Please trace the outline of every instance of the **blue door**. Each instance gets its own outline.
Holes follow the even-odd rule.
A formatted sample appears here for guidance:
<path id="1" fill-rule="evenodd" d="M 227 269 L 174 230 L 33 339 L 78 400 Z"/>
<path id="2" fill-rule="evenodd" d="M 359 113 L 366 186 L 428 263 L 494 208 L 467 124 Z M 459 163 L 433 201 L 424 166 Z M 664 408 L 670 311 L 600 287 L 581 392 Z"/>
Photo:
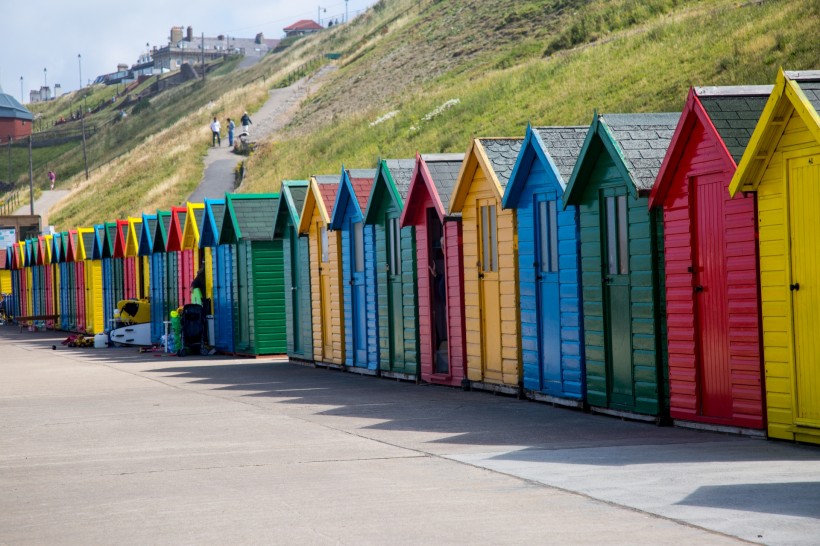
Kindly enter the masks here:
<path id="1" fill-rule="evenodd" d="M 546 195 L 536 195 L 534 201 L 535 257 L 534 266 L 536 270 L 537 308 L 539 361 L 541 373 L 541 391 L 562 395 L 560 316 L 558 261 L 559 263 L 558 242 L 558 213 L 557 202 Z"/>
<path id="2" fill-rule="evenodd" d="M 113 299 L 112 274 L 112 264 L 110 258 L 103 258 L 102 262 L 103 296 L 104 329 L 107 333 L 112 327 L 113 310 L 115 306 Z"/>
<path id="3" fill-rule="evenodd" d="M 216 248 L 215 256 L 216 262 L 215 269 L 216 273 L 216 285 L 214 295 L 218 307 L 216 341 L 216 347 L 225 352 L 233 352 L 233 300 L 232 296 L 233 286 L 233 273 L 232 246 L 228 245 L 221 245 Z"/>
<path id="4" fill-rule="evenodd" d="M 151 338 L 153 343 L 159 343 L 165 328 L 163 322 L 171 319 L 165 318 L 164 314 L 165 302 L 165 254 L 161 253 L 155 253 L 151 255 L 151 281 L 150 286 L 151 296 Z"/>
<path id="5" fill-rule="evenodd" d="M 351 282 L 353 339 L 354 366 L 366 366 L 367 360 L 366 333 L 366 316 L 365 312 L 366 300 L 365 277 L 364 232 L 364 224 L 359 218 L 357 222 L 351 219 L 349 231 L 350 235 L 351 267 Z"/>

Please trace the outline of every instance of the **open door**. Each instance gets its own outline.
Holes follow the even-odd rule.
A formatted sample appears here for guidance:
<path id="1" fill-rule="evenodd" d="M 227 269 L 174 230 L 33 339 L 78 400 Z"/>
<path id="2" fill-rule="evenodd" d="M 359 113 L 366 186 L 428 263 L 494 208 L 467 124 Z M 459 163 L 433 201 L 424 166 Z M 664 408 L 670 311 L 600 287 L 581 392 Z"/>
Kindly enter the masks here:
<path id="1" fill-rule="evenodd" d="M 435 208 L 431 207 L 427 209 L 427 221 L 428 267 L 431 315 L 431 332 L 430 339 L 432 344 L 431 351 L 433 358 L 433 370 L 435 374 L 450 375 L 449 358 L 449 347 L 446 311 L 446 269 L 443 242 L 443 226 Z"/>

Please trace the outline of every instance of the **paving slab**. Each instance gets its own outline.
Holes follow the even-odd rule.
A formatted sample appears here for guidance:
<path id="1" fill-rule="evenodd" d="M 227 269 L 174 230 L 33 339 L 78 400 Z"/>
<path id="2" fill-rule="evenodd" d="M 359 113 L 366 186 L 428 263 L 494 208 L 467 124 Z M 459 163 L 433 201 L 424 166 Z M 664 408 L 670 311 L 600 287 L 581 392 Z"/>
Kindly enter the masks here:
<path id="1" fill-rule="evenodd" d="M 60 334 L 20 332 L 14 327 L 0 327 L 0 484 L 0 543 L 109 544 L 113 542 L 168 544 L 280 543 L 319 544 L 503 544 L 540 543 L 649 544 L 812 543 L 819 535 L 815 491 L 820 450 L 812 447 L 634 423 L 500 396 L 386 380 L 289 364 L 281 359 L 182 358 L 138 353 L 131 349 L 68 349 L 58 345 Z"/>

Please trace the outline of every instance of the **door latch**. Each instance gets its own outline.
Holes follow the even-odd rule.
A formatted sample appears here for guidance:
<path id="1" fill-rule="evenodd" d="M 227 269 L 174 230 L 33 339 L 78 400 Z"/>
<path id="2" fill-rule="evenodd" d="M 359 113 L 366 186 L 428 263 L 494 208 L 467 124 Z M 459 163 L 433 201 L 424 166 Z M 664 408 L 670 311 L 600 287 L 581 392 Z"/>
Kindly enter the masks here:
<path id="1" fill-rule="evenodd" d="M 798 283 L 792 283 L 794 284 L 790 284 L 790 290 L 793 291 L 799 291 L 800 289 L 800 284 Z"/>
<path id="2" fill-rule="evenodd" d="M 702 285 L 698 285 L 694 287 L 694 292 L 698 293 L 704 291 L 704 287 Z"/>

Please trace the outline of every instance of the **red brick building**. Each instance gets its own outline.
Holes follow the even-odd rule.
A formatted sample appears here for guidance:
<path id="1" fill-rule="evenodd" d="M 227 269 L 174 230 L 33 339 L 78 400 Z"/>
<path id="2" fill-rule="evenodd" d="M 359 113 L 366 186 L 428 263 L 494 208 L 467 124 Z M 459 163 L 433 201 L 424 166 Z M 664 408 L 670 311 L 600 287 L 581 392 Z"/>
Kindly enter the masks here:
<path id="1" fill-rule="evenodd" d="M 16 140 L 29 136 L 32 130 L 33 115 L 12 96 L 4 93 L 0 89 L 0 142 L 6 142 L 9 137 Z"/>

